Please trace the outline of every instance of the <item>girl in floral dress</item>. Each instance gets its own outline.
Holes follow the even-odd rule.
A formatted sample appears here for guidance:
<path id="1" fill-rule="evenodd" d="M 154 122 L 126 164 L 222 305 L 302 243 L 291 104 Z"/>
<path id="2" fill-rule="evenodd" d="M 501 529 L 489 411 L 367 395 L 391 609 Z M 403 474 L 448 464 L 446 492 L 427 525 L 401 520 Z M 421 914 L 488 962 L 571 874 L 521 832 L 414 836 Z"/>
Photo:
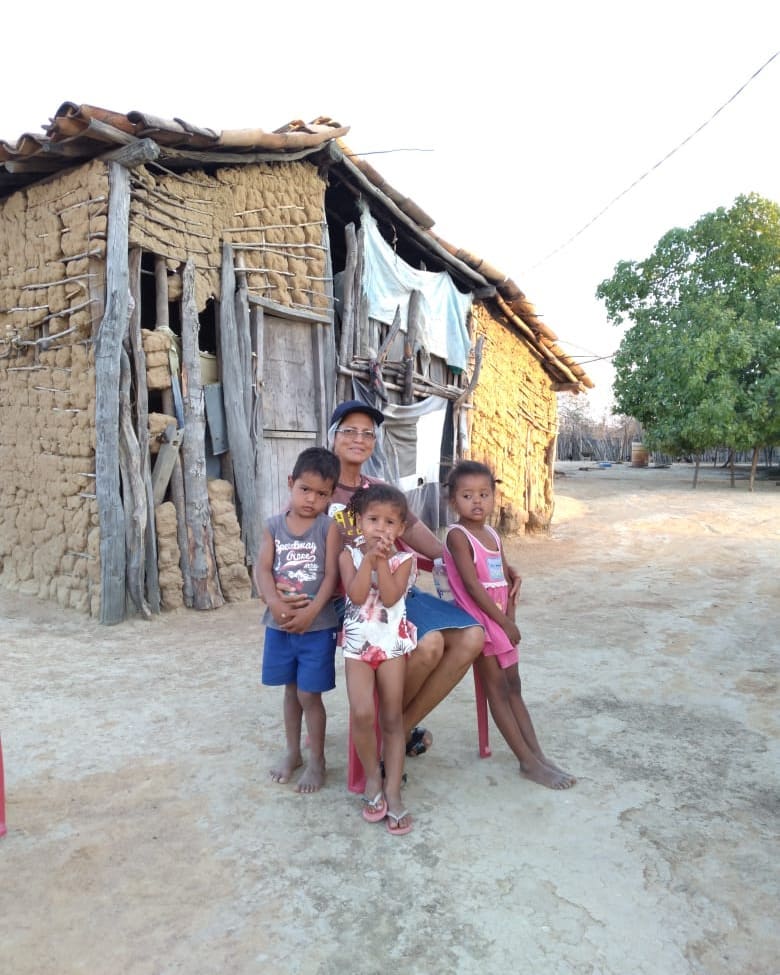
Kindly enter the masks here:
<path id="1" fill-rule="evenodd" d="M 408 833 L 413 826 L 401 798 L 401 785 L 406 744 L 403 722 L 403 693 L 407 655 L 416 647 L 416 628 L 407 620 L 405 596 L 416 575 L 415 559 L 409 552 L 396 552 L 395 540 L 403 533 L 408 512 L 406 498 L 400 490 L 382 482 L 357 490 L 350 501 L 360 534 L 340 555 L 339 566 L 346 599 L 344 623 L 340 641 L 343 650 L 354 745 L 366 775 L 363 815 L 369 823 L 385 819 L 389 832 L 396 835 Z M 375 692 L 379 702 L 379 719 L 383 740 L 384 782 L 377 752 L 375 729 Z"/>

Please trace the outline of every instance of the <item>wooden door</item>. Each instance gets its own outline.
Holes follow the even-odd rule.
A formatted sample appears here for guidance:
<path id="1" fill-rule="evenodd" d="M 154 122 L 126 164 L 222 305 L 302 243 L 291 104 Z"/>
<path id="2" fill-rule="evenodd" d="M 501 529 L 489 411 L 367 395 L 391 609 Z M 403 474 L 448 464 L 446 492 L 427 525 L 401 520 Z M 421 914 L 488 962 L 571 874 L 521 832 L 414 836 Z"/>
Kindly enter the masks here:
<path id="1" fill-rule="evenodd" d="M 300 452 L 305 448 L 324 444 L 325 433 L 324 418 L 326 414 L 322 331 L 329 326 L 319 321 L 282 317 L 266 310 L 256 317 L 256 347 L 259 353 L 257 364 L 261 404 L 257 416 L 258 424 L 262 426 L 262 437 L 257 436 L 257 478 L 261 516 L 263 520 L 282 509 L 288 497 L 287 479 Z"/>

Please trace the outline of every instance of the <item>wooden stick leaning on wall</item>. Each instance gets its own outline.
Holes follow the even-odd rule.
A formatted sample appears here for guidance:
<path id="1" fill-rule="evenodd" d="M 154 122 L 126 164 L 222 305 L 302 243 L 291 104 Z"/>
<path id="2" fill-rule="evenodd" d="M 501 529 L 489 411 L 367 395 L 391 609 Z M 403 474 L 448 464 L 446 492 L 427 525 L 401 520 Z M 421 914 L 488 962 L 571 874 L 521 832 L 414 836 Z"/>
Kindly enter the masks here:
<path id="1" fill-rule="evenodd" d="M 201 610 L 219 608 L 224 602 L 218 575 L 214 545 L 210 503 L 208 497 L 205 452 L 205 406 L 201 376 L 198 339 L 199 323 L 194 294 L 195 266 L 190 258 L 186 263 L 183 273 L 182 318 L 182 395 L 185 418 L 185 431 L 182 447 L 183 466 L 185 483 L 185 506 L 194 607 Z"/>
<path id="2" fill-rule="evenodd" d="M 244 393 L 243 371 L 239 349 L 235 311 L 235 277 L 232 247 L 226 242 L 223 246 L 220 291 L 219 316 L 219 341 L 222 372 L 222 384 L 226 423 L 235 480 L 236 506 L 240 511 L 241 532 L 248 563 L 253 564 L 259 549 L 260 529 L 255 476 L 255 466 L 250 433 L 250 418 L 246 415 Z"/>
<path id="3" fill-rule="evenodd" d="M 353 337 L 355 322 L 355 275 L 357 260 L 357 249 L 355 227 L 351 222 L 345 228 L 346 257 L 343 278 L 343 296 L 341 312 L 341 329 L 338 362 L 341 367 L 348 368 L 352 362 L 354 341 Z M 349 380 L 342 375 L 339 380 L 337 399 L 343 401 L 349 398 Z"/>
<path id="4" fill-rule="evenodd" d="M 259 489 L 262 482 L 262 472 L 268 460 L 264 434 L 263 393 L 264 369 L 264 309 L 254 304 L 250 310 L 250 326 L 254 357 L 252 418 L 251 423 L 251 440 L 255 463 L 255 482 Z M 253 571 L 251 575 L 253 597 L 258 595 Z M 252 553 L 252 562 L 256 561 L 257 553 Z M 257 515 L 260 516 L 260 508 Z"/>
<path id="5" fill-rule="evenodd" d="M 138 441 L 133 425 L 130 398 L 131 379 L 130 360 L 126 350 L 122 347 L 120 355 L 119 419 L 119 459 L 125 516 L 126 580 L 127 595 L 138 612 L 147 619 L 151 619 L 151 612 L 145 598 L 145 540 L 148 515 L 146 490 L 141 471 L 141 461 Z"/>
<path id="6" fill-rule="evenodd" d="M 386 403 L 388 399 L 387 388 L 384 379 L 383 370 L 389 351 L 395 337 L 398 333 L 402 322 L 400 305 L 397 305 L 393 322 L 384 340 L 377 351 L 376 358 L 369 360 L 368 368 L 369 372 L 369 385 Z"/>
<path id="7" fill-rule="evenodd" d="M 411 292 L 409 300 L 406 339 L 404 343 L 404 386 L 402 396 L 402 403 L 408 405 L 413 403 L 414 397 L 414 369 L 417 350 L 417 342 L 419 331 L 420 308 L 422 297 L 421 292 L 416 289 Z"/>
<path id="8" fill-rule="evenodd" d="M 466 408 L 469 400 L 478 384 L 482 364 L 485 335 L 480 335 L 477 340 L 474 355 L 474 366 L 468 383 L 461 394 L 453 403 L 453 419 L 455 454 L 455 460 L 464 459 L 464 454 L 470 447 L 466 415 Z"/>
<path id="9" fill-rule="evenodd" d="M 182 575 L 182 593 L 184 605 L 188 608 L 193 607 L 194 602 L 186 516 L 186 504 L 181 453 L 177 450 L 177 455 L 170 479 L 170 495 L 176 511 L 177 533 L 180 567 Z M 156 318 L 155 329 L 169 328 L 169 305 L 167 267 L 164 258 L 158 255 L 155 259 L 155 308 Z M 172 386 L 162 390 L 163 413 L 170 416 L 176 416 Z M 175 380 L 171 375 L 171 384 Z"/>
<path id="10" fill-rule="evenodd" d="M 358 229 L 356 237 L 357 257 L 355 272 L 354 297 L 354 306 L 353 356 L 362 355 L 368 357 L 369 321 L 368 310 L 368 297 L 363 282 L 365 262 L 365 232 L 362 226 Z"/>
<path id="11" fill-rule="evenodd" d="M 95 486 L 100 528 L 100 556 L 101 578 L 100 601 L 100 622 L 109 626 L 125 619 L 125 555 L 124 516 L 120 487 L 118 430 L 119 426 L 119 383 L 121 339 L 119 320 L 121 312 L 118 295 L 115 290 L 109 295 L 104 316 L 99 327 L 95 343 L 95 367 L 96 389 L 95 423 L 96 429 Z"/>
<path id="12" fill-rule="evenodd" d="M 335 298 L 333 288 L 333 271 L 329 232 L 327 220 L 322 222 L 322 243 L 324 250 L 326 263 L 324 289 L 330 305 L 330 322 L 325 327 L 324 340 L 322 344 L 325 363 L 331 364 L 336 362 L 335 331 Z M 319 424 L 320 442 L 325 444 L 329 416 L 335 400 L 336 390 L 336 374 L 331 365 L 324 368 L 325 384 L 322 400 L 324 407 L 323 415 L 319 417 Z"/>
<path id="13" fill-rule="evenodd" d="M 141 274 L 142 252 L 140 248 L 132 248 L 129 257 L 129 283 L 133 306 L 130 316 L 127 340 L 131 351 L 136 391 L 136 426 L 142 478 L 146 495 L 147 519 L 144 540 L 144 570 L 146 599 L 152 613 L 160 613 L 159 573 L 158 568 L 154 503 L 152 486 L 148 423 L 148 393 L 146 373 L 146 362 L 141 333 Z"/>
<path id="14" fill-rule="evenodd" d="M 235 316 L 239 355 L 239 365 L 242 383 L 242 390 L 244 398 L 244 411 L 248 427 L 251 423 L 252 411 L 252 373 L 251 364 L 252 360 L 250 318 L 248 297 L 247 276 L 243 269 L 236 272 L 237 289 L 235 293 Z"/>

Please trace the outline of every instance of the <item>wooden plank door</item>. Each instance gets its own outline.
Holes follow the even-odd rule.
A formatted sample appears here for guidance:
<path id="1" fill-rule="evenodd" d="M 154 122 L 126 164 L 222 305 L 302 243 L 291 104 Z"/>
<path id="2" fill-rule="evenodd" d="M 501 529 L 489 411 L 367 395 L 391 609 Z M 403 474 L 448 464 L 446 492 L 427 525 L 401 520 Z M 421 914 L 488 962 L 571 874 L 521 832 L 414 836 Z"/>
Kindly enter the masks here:
<path id="1" fill-rule="evenodd" d="M 283 318 L 264 310 L 256 337 L 258 349 L 263 349 L 258 364 L 260 382 L 262 438 L 258 437 L 258 483 L 261 516 L 263 520 L 282 509 L 288 498 L 287 479 L 298 455 L 304 448 L 324 444 L 325 390 L 324 386 L 322 324 L 312 321 Z"/>

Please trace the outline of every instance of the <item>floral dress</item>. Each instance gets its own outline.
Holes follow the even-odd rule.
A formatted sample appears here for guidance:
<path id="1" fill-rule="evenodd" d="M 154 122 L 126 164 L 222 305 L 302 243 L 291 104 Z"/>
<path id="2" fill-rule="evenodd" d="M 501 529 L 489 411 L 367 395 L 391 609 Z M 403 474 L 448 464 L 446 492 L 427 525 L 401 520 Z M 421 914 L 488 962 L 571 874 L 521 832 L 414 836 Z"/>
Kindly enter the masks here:
<path id="1" fill-rule="evenodd" d="M 381 662 L 410 653 L 417 645 L 416 628 L 406 617 L 406 601 L 404 596 L 390 607 L 385 607 L 380 598 L 375 573 L 372 573 L 371 586 L 365 602 L 361 605 L 355 605 L 346 597 L 344 622 L 339 642 L 345 658 L 358 659 L 368 663 L 375 669 Z M 412 553 L 405 552 L 395 554 L 387 561 L 392 574 L 407 560 L 412 559 L 412 568 L 408 586 L 412 586 L 416 577 L 416 567 Z M 356 570 L 361 566 L 363 555 L 359 548 L 348 547 Z"/>

